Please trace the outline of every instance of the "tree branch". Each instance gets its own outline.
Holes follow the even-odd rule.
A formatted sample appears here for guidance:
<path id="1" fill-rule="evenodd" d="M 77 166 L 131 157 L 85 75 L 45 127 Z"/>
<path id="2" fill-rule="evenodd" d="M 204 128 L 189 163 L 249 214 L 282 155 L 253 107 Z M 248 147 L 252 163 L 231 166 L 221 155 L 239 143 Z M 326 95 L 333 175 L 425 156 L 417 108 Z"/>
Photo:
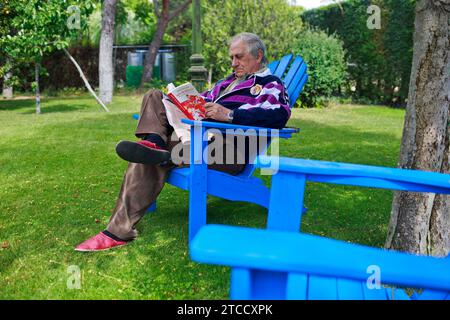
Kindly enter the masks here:
<path id="1" fill-rule="evenodd" d="M 435 6 L 439 8 L 448 13 L 450 12 L 450 0 L 433 0 L 432 3 Z"/>
<path id="2" fill-rule="evenodd" d="M 85 76 L 80 67 L 76 61 L 70 53 L 64 48 L 63 49 L 63 50 L 75 66 L 77 69 L 81 77 L 84 82 L 86 87 L 89 91 L 95 98 L 97 101 L 103 108 L 106 112 L 109 112 L 109 110 L 99 98 L 95 93 Z"/>
<path id="3" fill-rule="evenodd" d="M 448 13 L 449 11 L 450 13 L 450 0 L 437 0 L 425 1 L 426 0 L 423 1 L 417 5 L 417 9 L 416 12 L 420 12 L 424 10 L 430 6 L 430 5 L 433 6 L 437 7 Z"/>
<path id="4" fill-rule="evenodd" d="M 342 15 L 344 15 L 344 9 L 342 5 L 339 1 L 335 0 L 332 0 L 333 2 L 339 6 L 340 10 Z"/>
<path id="5" fill-rule="evenodd" d="M 448 14 L 450 11 L 450 0 L 440 0 L 440 2 L 444 11 L 446 11 Z"/>
<path id="6" fill-rule="evenodd" d="M 192 0 L 188 0 L 186 1 L 172 12 L 170 13 L 169 17 L 169 21 L 175 18 L 176 17 L 183 11 L 191 4 Z"/>
<path id="7" fill-rule="evenodd" d="M 161 11 L 160 13 L 159 7 L 158 0 L 154 0 L 153 2 L 154 8 L 154 12 L 156 16 L 158 19 L 159 20 L 161 16 Z"/>

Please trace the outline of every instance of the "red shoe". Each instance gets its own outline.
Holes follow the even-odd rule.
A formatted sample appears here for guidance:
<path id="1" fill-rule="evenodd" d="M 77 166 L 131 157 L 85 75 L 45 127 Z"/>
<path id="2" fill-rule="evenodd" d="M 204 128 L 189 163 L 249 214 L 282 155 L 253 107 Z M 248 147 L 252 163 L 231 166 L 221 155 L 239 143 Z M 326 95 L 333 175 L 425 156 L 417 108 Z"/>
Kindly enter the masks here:
<path id="1" fill-rule="evenodd" d="M 146 140 L 142 140 L 137 142 L 127 141 L 121 141 L 117 144 L 116 149 L 117 154 L 123 159 L 130 162 L 136 163 L 149 164 L 153 164 L 153 165 L 162 163 L 170 159 L 170 152 L 157 146 L 156 144 Z"/>
<path id="2" fill-rule="evenodd" d="M 100 233 L 78 245 L 75 249 L 75 251 L 80 251 L 84 252 L 89 251 L 99 251 L 111 249 L 111 248 L 125 245 L 128 242 L 124 241 L 119 241 L 115 240 L 101 232 Z"/>

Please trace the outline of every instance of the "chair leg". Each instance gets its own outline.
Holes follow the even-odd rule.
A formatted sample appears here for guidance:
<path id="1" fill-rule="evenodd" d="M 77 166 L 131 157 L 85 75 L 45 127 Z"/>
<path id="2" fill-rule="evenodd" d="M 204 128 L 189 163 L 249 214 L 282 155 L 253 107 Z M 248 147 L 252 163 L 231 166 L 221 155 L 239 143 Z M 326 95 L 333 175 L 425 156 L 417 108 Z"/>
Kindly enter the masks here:
<path id="1" fill-rule="evenodd" d="M 203 139 L 205 131 L 204 127 L 193 126 L 195 127 L 191 127 L 191 145 L 190 156 L 191 162 L 190 166 L 189 195 L 189 233 L 188 238 L 189 244 L 201 227 L 205 225 L 207 221 L 206 217 L 207 215 L 207 189 L 208 180 L 207 165 L 206 161 L 203 161 L 203 151 L 207 149 L 207 139 L 205 142 Z"/>
<path id="2" fill-rule="evenodd" d="M 272 177 L 271 198 L 267 223 L 267 228 L 275 230 L 290 231 L 298 232 L 300 228 L 302 216 L 305 212 L 303 204 L 304 192 L 306 183 L 306 179 L 305 175 L 298 174 L 292 175 L 282 172 L 280 172 Z M 285 187 L 286 186 L 294 185 L 297 187 L 289 189 Z M 289 203 L 289 210 L 286 210 L 286 203 Z M 283 199 L 283 201 L 273 201 L 276 199 Z"/>
<path id="3" fill-rule="evenodd" d="M 202 226 L 206 225 L 207 217 L 207 198 L 206 191 L 202 192 L 196 192 L 191 190 L 190 196 L 189 211 L 189 243 L 190 243 Z"/>

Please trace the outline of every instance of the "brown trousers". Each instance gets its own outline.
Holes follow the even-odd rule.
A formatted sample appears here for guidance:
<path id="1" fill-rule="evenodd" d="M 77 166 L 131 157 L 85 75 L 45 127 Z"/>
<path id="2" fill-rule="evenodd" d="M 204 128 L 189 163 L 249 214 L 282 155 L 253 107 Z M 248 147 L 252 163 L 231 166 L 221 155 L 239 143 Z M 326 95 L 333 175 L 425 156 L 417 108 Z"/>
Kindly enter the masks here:
<path id="1" fill-rule="evenodd" d="M 114 211 L 107 227 L 107 230 L 118 237 L 125 240 L 131 240 L 137 237 L 136 225 L 144 215 L 148 208 L 157 198 L 164 186 L 167 177 L 171 169 L 177 167 L 172 163 L 165 165 L 149 165 L 134 163 L 129 163 L 127 170 L 126 170 Z M 162 103 L 162 93 L 157 90 L 150 90 L 144 97 L 142 103 L 140 113 L 140 117 L 135 134 L 139 138 L 151 133 L 158 134 L 165 142 L 170 152 L 180 142 L 173 134 L 173 129 L 168 122 L 165 109 Z M 213 164 L 208 166 L 209 168 L 235 175 L 242 171 L 246 165 L 243 164 Z M 184 160 L 189 160 L 189 145 L 183 147 L 182 155 Z"/>

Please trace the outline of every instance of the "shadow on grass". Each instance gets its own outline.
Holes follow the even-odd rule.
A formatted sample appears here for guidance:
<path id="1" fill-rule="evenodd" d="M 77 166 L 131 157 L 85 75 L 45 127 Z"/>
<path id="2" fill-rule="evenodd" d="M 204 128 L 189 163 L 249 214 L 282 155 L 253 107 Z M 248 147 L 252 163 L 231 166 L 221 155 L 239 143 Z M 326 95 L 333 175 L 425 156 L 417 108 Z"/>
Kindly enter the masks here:
<path id="1" fill-rule="evenodd" d="M 99 147 L 117 140 L 128 128 L 136 127 L 130 115 L 117 114 L 106 117 L 96 117 L 62 123 L 53 123 L 39 127 L 36 131 L 35 139 L 44 138 L 50 134 L 64 138 L 70 138 L 70 148 L 48 140 L 44 146 L 56 146 L 52 153 L 48 153 L 45 164 L 46 168 L 58 168 L 58 170 L 48 169 L 44 172 L 50 180 L 58 179 L 61 188 L 79 183 L 83 186 L 84 178 L 97 175 L 100 168 L 107 170 L 119 167 L 111 162 L 100 152 L 95 152 Z M 366 132 L 361 129 L 349 127 L 325 125 L 312 121 L 296 120 L 289 124 L 301 128 L 301 132 L 290 140 L 279 143 L 281 156 L 391 166 L 396 160 L 401 139 L 395 133 Z M 385 202 L 391 195 L 381 194 L 375 197 L 370 189 L 359 188 L 364 194 L 346 189 L 323 189 L 315 187 L 307 189 L 306 205 L 310 210 L 303 221 L 308 223 L 307 230 L 312 233 L 335 235 L 342 239 L 349 239 L 368 244 L 375 243 L 380 244 L 386 235 L 380 225 L 384 226 L 388 223 L 384 211 L 391 204 L 372 206 L 373 202 Z M 144 219 L 137 227 L 141 233 L 140 240 L 125 250 L 115 251 L 117 255 L 124 256 L 122 252 L 139 253 L 148 253 L 148 260 L 143 260 L 143 266 L 162 274 L 168 279 L 172 279 L 174 271 L 169 267 L 181 258 L 177 281 L 184 281 L 181 272 L 192 272 L 185 281 L 189 282 L 195 280 L 194 270 L 186 267 L 189 260 L 183 255 L 187 249 L 187 234 L 188 196 L 187 192 L 176 192 L 166 187 L 161 193 L 157 211 Z M 234 202 L 213 198 L 208 203 L 208 223 L 230 224 L 265 228 L 267 211 L 259 206 Z M 35 171 L 34 164 L 30 161 L 36 153 L 36 148 L 25 148 L 21 145 L 7 145 L 13 150 L 8 154 L 15 155 L 7 161 L 20 163 L 16 171 L 10 170 L 18 175 Z M 46 202 L 41 205 L 36 205 L 32 220 L 44 229 L 47 223 L 45 213 L 49 208 L 57 206 L 57 200 L 50 196 Z M 83 216 L 89 222 L 93 210 L 97 210 L 97 205 L 93 200 L 92 205 L 77 206 L 77 217 Z M 98 269 L 106 270 L 112 266 L 113 257 L 105 257 L 94 263 Z M 47 107 L 54 112 L 75 111 L 71 106 L 61 104 Z M 71 153 L 71 162 L 62 163 L 61 159 L 72 148 L 79 148 L 83 153 Z M 6 268 L 19 257 L 11 253 L 7 260 L 2 263 L 0 267 Z M 89 225 L 86 235 L 90 236 L 99 231 L 103 226 Z M 66 181 L 51 175 L 62 170 L 67 170 Z M 79 193 L 87 193 L 86 199 L 95 199 L 97 195 L 89 188 Z M 14 101 L 13 107 L 24 108 L 17 103 L 27 103 L 29 107 L 33 107 L 34 101 Z M 143 286 L 140 290 L 144 292 L 154 284 L 163 286 L 156 280 Z M 104 144 L 89 144 L 90 140 L 104 138 Z M 169 265 L 165 270 L 160 269 L 159 261 Z M 33 254 L 27 248 L 21 254 Z M 74 106 L 79 109 L 84 108 L 83 104 Z M 76 242 L 86 240 L 81 236 Z M 73 139 L 73 132 L 77 132 L 76 139 Z M 372 196 L 371 204 L 366 200 Z M 365 233 L 372 233 L 370 239 Z M 263 180 L 271 180 L 266 175 Z M 349 191 L 340 194 L 339 190 Z M 61 250 L 70 250 L 62 246 Z M 143 275 L 140 280 L 146 280 Z M 17 231 L 9 230 L 12 234 Z"/>
<path id="2" fill-rule="evenodd" d="M 36 172 L 36 167 L 42 166 L 40 173 L 59 186 L 58 190 L 75 190 L 83 201 L 73 201 L 72 214 L 60 215 L 61 223 L 52 225 L 46 242 L 38 243 L 36 234 L 22 232 L 20 225 L 30 227 L 24 223 L 30 220 L 35 228 L 43 233 L 49 231 L 49 208 L 56 208 L 66 201 L 49 188 L 44 202 L 32 205 L 33 211 L 19 211 L 22 220 L 11 226 L 3 237 L 8 240 L 8 235 L 23 234 L 21 241 L 32 242 L 35 246 L 21 245 L 17 251 L 13 241 L 11 247 L 3 252 L 0 267 L 14 284 L 13 290 L 26 292 L 30 286 L 20 277 L 31 277 L 34 272 L 41 269 L 32 267 L 22 270 L 20 275 L 13 270 L 25 257 L 36 256 L 32 262 L 45 265 L 47 260 L 63 261 L 64 265 L 68 261 L 96 274 L 109 276 L 112 268 L 135 266 L 132 270 L 123 270 L 125 279 L 121 282 L 114 280 L 118 273 L 113 273 L 111 278 L 105 278 L 105 290 L 113 291 L 125 284 L 145 298 L 164 298 L 169 299 L 199 297 L 219 298 L 228 292 L 229 269 L 195 264 L 189 259 L 187 242 L 188 224 L 188 193 L 167 185 L 159 197 L 157 211 L 147 216 L 138 224 L 139 238 L 133 243 L 121 249 L 86 255 L 73 251 L 73 246 L 102 230 L 106 226 L 93 223 L 91 218 L 104 204 L 100 201 L 103 185 L 92 177 L 112 174 L 118 177 L 108 180 L 108 185 L 117 185 L 116 195 L 123 175 L 123 165 L 116 158 L 104 156 L 105 152 L 115 152 L 107 147 L 127 132 L 131 137 L 136 123 L 129 114 L 110 114 L 106 116 L 100 113 L 81 119 L 71 118 L 65 123 L 51 122 L 32 129 L 36 143 L 26 148 L 17 143 L 8 143 L 8 163 L 19 163 L 3 170 L 17 174 L 17 180 Z M 384 226 L 388 223 L 387 218 L 391 197 L 388 193 L 376 195 L 372 189 L 359 188 L 357 192 L 344 187 L 308 185 L 305 202 L 309 210 L 303 220 L 303 231 L 360 243 L 381 245 L 386 236 Z M 326 125 L 312 121 L 297 120 L 289 123 L 301 128 L 301 133 L 280 144 L 281 156 L 391 166 L 397 158 L 400 141 L 398 134 L 365 130 L 360 128 Z M 208 223 L 266 228 L 267 211 L 263 208 L 252 204 L 228 201 L 212 197 L 208 202 Z M 26 200 L 43 198 L 38 188 L 24 188 L 17 188 L 17 194 L 26 194 Z M 20 209 L 21 198 L 8 200 L 5 218 Z M 54 271 L 49 268 L 36 286 L 53 288 L 48 291 L 54 297 L 58 288 L 44 282 Z M 74 111 L 63 103 L 48 106 L 52 112 Z M 56 243 L 60 225 L 69 229 L 69 235 L 60 235 L 63 241 Z M 35 156 L 37 151 L 44 152 L 50 149 L 44 163 Z M 48 136 L 57 136 L 71 144 L 62 144 L 57 140 L 48 139 Z M 26 101 L 30 110 L 34 108 L 34 101 Z M 86 285 L 86 290 L 91 294 L 97 290 Z M 105 200 L 113 202 L 117 199 L 115 195 Z M 83 293 L 76 297 L 83 299 L 89 293 Z M 264 181 L 270 182 L 270 176 L 263 176 Z M 94 144 L 94 140 L 101 140 L 103 144 Z M 82 103 L 75 108 L 83 108 Z"/>
<path id="3" fill-rule="evenodd" d="M 10 111 L 22 109 L 26 109 L 35 107 L 35 100 L 33 99 L 20 99 L 16 100 L 0 100 L 0 112 L 3 111 Z"/>
<path id="4" fill-rule="evenodd" d="M 79 104 L 60 104 L 50 105 L 46 104 L 41 106 L 41 112 L 42 114 L 53 113 L 66 112 L 70 112 L 77 111 L 89 108 L 90 107 L 89 105 Z M 24 111 L 23 110 L 22 114 L 31 114 L 35 113 L 35 109 L 32 109 Z"/>
<path id="5" fill-rule="evenodd" d="M 74 103 L 73 98 L 65 98 L 69 101 L 66 103 L 61 103 L 60 100 L 64 101 L 64 98 L 52 99 L 41 99 L 41 113 L 46 114 L 46 113 L 67 112 L 79 111 L 79 110 L 91 108 L 90 103 Z M 34 114 L 36 111 L 36 103 L 34 99 L 19 99 L 15 100 L 0 100 L 0 111 L 12 111 L 26 109 L 20 113 L 25 114 Z M 57 100 L 60 103 L 56 103 Z"/>

